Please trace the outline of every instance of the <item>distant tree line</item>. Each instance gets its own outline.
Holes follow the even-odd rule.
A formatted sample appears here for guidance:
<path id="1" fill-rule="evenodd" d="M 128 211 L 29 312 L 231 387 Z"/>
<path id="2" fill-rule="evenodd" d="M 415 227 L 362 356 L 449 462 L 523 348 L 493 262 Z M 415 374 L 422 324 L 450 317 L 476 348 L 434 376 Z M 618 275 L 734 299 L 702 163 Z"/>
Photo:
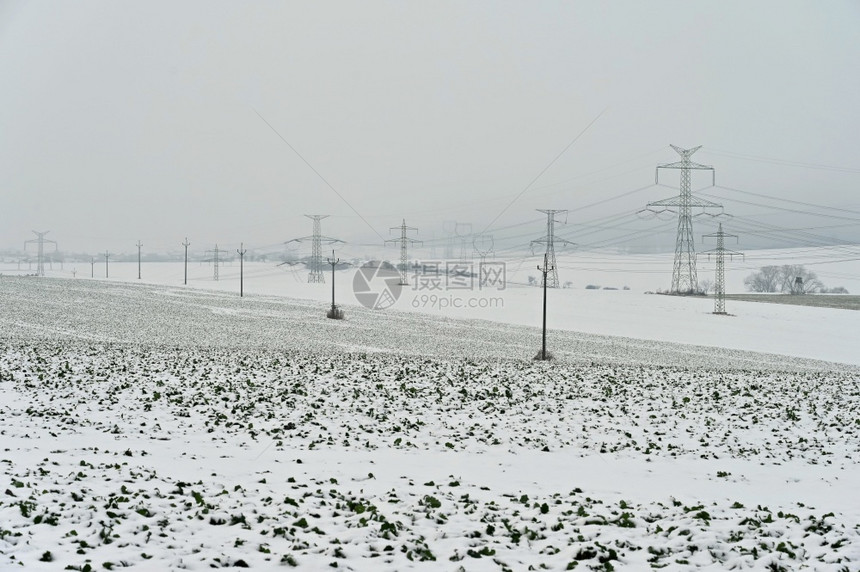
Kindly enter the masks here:
<path id="1" fill-rule="evenodd" d="M 783 265 L 779 266 L 762 266 L 759 271 L 752 274 L 744 279 L 744 283 L 747 289 L 752 292 L 773 293 L 777 292 L 795 295 L 821 293 L 847 294 L 849 292 L 844 287 L 826 288 L 813 272 L 800 265 Z"/>

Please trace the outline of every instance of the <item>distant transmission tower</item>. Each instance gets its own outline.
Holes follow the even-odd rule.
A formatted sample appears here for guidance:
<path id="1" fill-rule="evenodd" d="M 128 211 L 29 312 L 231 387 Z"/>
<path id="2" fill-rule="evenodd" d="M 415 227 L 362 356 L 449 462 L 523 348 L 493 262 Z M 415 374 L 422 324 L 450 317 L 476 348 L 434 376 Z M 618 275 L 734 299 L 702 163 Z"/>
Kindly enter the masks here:
<path id="1" fill-rule="evenodd" d="M 219 254 L 228 252 L 218 248 L 217 243 L 214 249 L 207 250 L 206 253 L 213 253 L 213 266 L 214 270 L 213 279 L 215 281 L 219 281 Z"/>
<path id="2" fill-rule="evenodd" d="M 655 182 L 659 182 L 659 169 L 681 169 L 680 195 L 647 204 L 645 210 L 657 213 L 668 211 L 673 212 L 671 207 L 677 208 L 678 222 L 671 293 L 676 294 L 693 294 L 698 292 L 692 219 L 692 207 L 701 207 L 704 214 L 710 214 L 703 210 L 708 208 L 721 209 L 723 205 L 692 196 L 690 170 L 712 170 L 712 186 L 715 182 L 715 172 L 713 167 L 693 162 L 689 158 L 702 146 L 686 149 L 670 145 L 681 157 L 681 161 L 658 165 L 655 174 Z"/>
<path id="3" fill-rule="evenodd" d="M 312 242 L 312 251 L 310 263 L 310 271 L 308 279 L 308 283 L 325 283 L 323 268 L 322 245 L 323 241 L 328 244 L 341 243 L 344 241 L 337 239 L 323 236 L 321 232 L 321 220 L 328 217 L 330 215 L 304 215 L 313 220 L 313 236 L 294 239 L 286 242 L 305 242 L 309 240 Z"/>
<path id="4" fill-rule="evenodd" d="M 456 237 L 456 233 L 458 222 L 449 220 L 443 222 L 443 228 L 446 238 L 444 253 L 444 257 L 447 261 L 453 259 L 454 255 L 454 246 Z"/>
<path id="5" fill-rule="evenodd" d="M 407 272 L 408 274 L 407 255 L 407 244 L 421 244 L 421 241 L 407 237 L 407 232 L 413 230 L 417 232 L 418 228 L 406 226 L 404 218 L 400 227 L 391 227 L 390 231 L 399 229 L 401 233 L 400 237 L 386 240 L 385 243 L 394 242 L 400 242 L 400 263 L 399 267 L 400 275 L 400 285 L 408 285 Z"/>
<path id="6" fill-rule="evenodd" d="M 549 270 L 542 272 L 542 280 L 547 282 L 546 286 L 550 288 L 559 288 L 559 283 L 555 252 L 555 243 L 568 244 L 573 244 L 566 239 L 555 237 L 554 228 L 554 224 L 559 221 L 554 220 L 556 215 L 562 213 L 567 213 L 567 210 L 537 209 L 538 211 L 547 214 L 547 233 L 544 237 L 532 241 L 532 247 L 537 244 L 546 244 L 545 254 L 546 254 L 545 268 Z"/>
<path id="7" fill-rule="evenodd" d="M 38 238 L 25 241 L 25 250 L 28 243 L 37 243 L 37 276 L 44 276 L 44 243 L 50 243 L 54 244 L 54 249 L 56 252 L 56 241 L 44 238 L 49 231 L 40 232 L 32 231 Z"/>
<path id="8" fill-rule="evenodd" d="M 720 222 L 717 233 L 707 235 L 703 235 L 703 238 L 717 238 L 717 248 L 702 253 L 707 254 L 709 259 L 713 253 L 716 257 L 715 304 L 714 314 L 726 315 L 725 304 L 724 256 L 728 255 L 731 259 L 734 255 L 743 256 L 743 253 L 727 250 L 724 247 L 724 238 L 729 237 L 737 239 L 737 235 L 727 234 L 723 232 L 722 225 Z"/>
<path id="9" fill-rule="evenodd" d="M 104 255 L 105 259 L 105 278 L 109 278 L 109 258 L 110 254 L 107 250 Z"/>
<path id="10" fill-rule="evenodd" d="M 455 230 L 456 235 L 460 240 L 460 260 L 464 262 L 471 262 L 473 251 L 470 244 L 473 233 L 473 228 L 472 223 L 456 223 Z"/>
<path id="11" fill-rule="evenodd" d="M 474 251 L 478 256 L 482 265 L 485 262 L 487 258 L 494 254 L 494 242 L 493 235 L 489 234 L 478 234 L 473 236 L 473 247 Z"/>

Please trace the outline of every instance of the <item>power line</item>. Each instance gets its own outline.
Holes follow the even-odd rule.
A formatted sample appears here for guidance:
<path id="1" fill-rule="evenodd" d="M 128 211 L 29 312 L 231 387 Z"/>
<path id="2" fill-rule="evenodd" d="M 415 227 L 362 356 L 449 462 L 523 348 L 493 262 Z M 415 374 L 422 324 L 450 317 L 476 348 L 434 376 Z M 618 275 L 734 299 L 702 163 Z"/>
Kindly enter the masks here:
<path id="1" fill-rule="evenodd" d="M 532 186 L 548 169 L 554 165 L 557 160 L 567 152 L 567 150 L 577 142 L 605 112 L 607 108 L 605 108 L 581 131 L 563 148 L 561 152 L 552 159 L 511 201 L 486 227 L 481 233 L 487 232 L 498 219 L 524 194 L 529 190 Z"/>
<path id="2" fill-rule="evenodd" d="M 855 211 L 843 208 L 817 204 L 766 195 L 724 186 L 720 185 L 715 185 L 716 188 L 758 197 L 765 198 L 777 201 L 790 203 L 822 209 L 830 210 L 852 214 L 860 215 L 860 211 Z"/>
<path id="3" fill-rule="evenodd" d="M 853 174 L 860 173 L 860 169 L 849 167 L 836 166 L 779 159 L 753 155 L 748 155 L 726 151 L 722 151 L 709 148 L 706 152 L 713 154 L 745 160 L 780 165 L 833 171 Z"/>
<path id="4" fill-rule="evenodd" d="M 346 200 L 344 196 L 333 187 L 296 149 L 254 108 L 255 112 L 266 125 L 300 158 L 323 182 L 327 186 L 381 239 L 385 240 L 368 221 Z"/>

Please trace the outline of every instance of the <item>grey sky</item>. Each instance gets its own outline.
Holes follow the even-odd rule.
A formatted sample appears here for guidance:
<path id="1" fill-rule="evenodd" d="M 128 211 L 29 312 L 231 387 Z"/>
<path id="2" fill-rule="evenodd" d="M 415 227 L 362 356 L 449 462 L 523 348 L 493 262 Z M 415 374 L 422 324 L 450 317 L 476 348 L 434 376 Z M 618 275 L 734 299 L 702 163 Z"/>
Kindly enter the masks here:
<path id="1" fill-rule="evenodd" d="M 305 213 L 330 213 L 324 232 L 357 243 L 379 242 L 379 237 L 257 116 L 258 112 L 383 236 L 403 218 L 421 229 L 421 238 L 441 237 L 445 220 L 468 221 L 481 230 L 593 119 L 604 114 L 495 224 L 504 226 L 540 219 L 534 208 L 570 208 L 569 226 L 631 211 L 672 194 L 672 189 L 657 187 L 578 212 L 579 208 L 653 183 L 655 165 L 678 158 L 667 145 L 704 146 L 694 159 L 716 166 L 718 184 L 751 192 L 859 211 L 860 91 L 860 4 L 856 2 L 749 2 L 737 2 L 13 2 L 0 3 L 0 248 L 19 248 L 34 230 L 48 230 L 64 250 L 132 251 L 138 238 L 151 250 L 174 250 L 186 235 L 200 249 L 222 244 L 272 245 L 311 232 Z M 808 217 L 725 200 L 727 210 L 786 226 L 852 225 L 850 220 Z M 506 231 L 511 236 L 541 233 L 540 222 Z M 761 199 L 712 188 L 709 193 L 761 203 Z M 677 187 L 677 173 L 667 173 L 665 182 Z"/>

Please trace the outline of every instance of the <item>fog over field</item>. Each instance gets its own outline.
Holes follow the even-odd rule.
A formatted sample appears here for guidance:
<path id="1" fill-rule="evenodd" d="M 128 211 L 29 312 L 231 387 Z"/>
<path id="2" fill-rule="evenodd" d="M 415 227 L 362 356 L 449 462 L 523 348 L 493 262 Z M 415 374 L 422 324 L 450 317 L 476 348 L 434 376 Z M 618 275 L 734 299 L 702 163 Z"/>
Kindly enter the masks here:
<path id="1" fill-rule="evenodd" d="M 0 570 L 206 570 L 224 568 L 380 571 L 719 570 L 860 572 L 860 200 L 860 87 L 857 1 L 639 2 L 379 2 L 80 1 L 47 3 L 0 0 L 0 494 Z"/>

